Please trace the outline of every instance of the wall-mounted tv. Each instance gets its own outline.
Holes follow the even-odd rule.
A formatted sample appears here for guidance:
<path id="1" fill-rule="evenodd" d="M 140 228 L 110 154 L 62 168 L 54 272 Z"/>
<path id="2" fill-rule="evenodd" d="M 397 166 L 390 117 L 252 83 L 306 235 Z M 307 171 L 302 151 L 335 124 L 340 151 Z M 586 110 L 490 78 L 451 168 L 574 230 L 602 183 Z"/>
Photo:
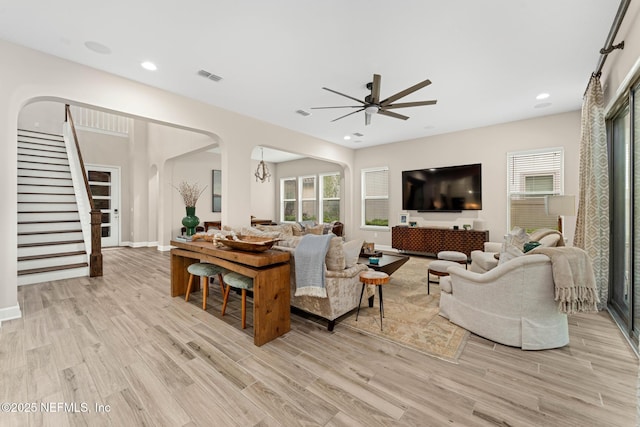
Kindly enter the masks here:
<path id="1" fill-rule="evenodd" d="M 402 209 L 407 210 L 414 210 L 424 212 L 458 212 L 464 210 L 482 210 L 482 191 L 481 164 L 465 165 L 422 169 L 402 172 L 402 194 L 403 200 Z"/>

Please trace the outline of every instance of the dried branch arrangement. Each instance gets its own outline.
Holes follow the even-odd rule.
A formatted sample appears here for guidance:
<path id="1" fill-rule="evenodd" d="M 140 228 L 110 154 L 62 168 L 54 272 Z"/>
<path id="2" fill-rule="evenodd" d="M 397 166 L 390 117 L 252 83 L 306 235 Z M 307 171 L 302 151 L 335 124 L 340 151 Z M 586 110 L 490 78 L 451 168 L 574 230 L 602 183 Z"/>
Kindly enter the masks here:
<path id="1" fill-rule="evenodd" d="M 186 207 L 196 206 L 197 201 L 206 188 L 206 186 L 200 190 L 198 183 L 192 184 L 187 183 L 186 181 L 182 181 L 176 188 L 183 199 L 184 203 Z"/>

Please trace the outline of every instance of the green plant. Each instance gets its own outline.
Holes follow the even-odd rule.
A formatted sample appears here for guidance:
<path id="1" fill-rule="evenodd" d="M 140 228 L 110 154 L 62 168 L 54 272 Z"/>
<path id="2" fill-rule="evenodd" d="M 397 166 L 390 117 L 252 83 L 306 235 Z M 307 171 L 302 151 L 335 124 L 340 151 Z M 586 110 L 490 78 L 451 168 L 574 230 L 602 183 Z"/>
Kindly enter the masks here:
<path id="1" fill-rule="evenodd" d="M 388 226 L 388 219 L 380 219 L 376 218 L 374 219 L 365 221 L 365 225 L 380 226 Z"/>

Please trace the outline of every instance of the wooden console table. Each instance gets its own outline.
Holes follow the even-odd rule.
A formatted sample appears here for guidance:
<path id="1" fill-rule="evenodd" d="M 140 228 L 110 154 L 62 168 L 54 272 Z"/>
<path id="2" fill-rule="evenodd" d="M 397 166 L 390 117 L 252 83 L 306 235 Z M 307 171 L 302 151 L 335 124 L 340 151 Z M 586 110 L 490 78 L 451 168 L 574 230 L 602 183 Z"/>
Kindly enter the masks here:
<path id="1" fill-rule="evenodd" d="M 464 253 L 469 257 L 472 250 L 484 250 L 484 243 L 489 240 L 489 231 L 465 230 L 456 230 L 444 228 L 408 227 L 397 226 L 392 228 L 392 247 L 403 251 L 434 254 L 434 255 L 441 251 L 458 251 Z"/>
<path id="2" fill-rule="evenodd" d="M 171 297 L 185 295 L 189 275 L 187 269 L 188 265 L 201 261 L 209 262 L 249 277 L 253 278 L 253 296 L 254 345 L 260 346 L 284 334 L 290 330 L 290 256 L 288 252 L 272 250 L 257 253 L 237 251 L 227 248 L 215 248 L 211 242 L 198 241 L 194 242 L 185 242 L 171 241 L 171 245 L 176 247 L 171 250 Z"/>

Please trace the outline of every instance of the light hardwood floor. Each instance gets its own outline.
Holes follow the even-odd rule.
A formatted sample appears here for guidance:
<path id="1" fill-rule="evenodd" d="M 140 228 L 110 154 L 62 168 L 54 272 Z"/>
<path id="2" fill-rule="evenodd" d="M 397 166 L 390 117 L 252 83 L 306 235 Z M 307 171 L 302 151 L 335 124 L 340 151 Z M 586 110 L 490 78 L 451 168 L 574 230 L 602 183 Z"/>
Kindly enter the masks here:
<path id="1" fill-rule="evenodd" d="M 179 426 L 408 426 L 635 426 L 637 360 L 607 313 L 570 317 L 571 345 L 558 350 L 525 352 L 472 336 L 456 365 L 337 325 L 331 334 L 324 325 L 292 314 L 292 330 L 284 336 L 259 348 L 252 344 L 252 329 L 240 330 L 239 296 L 232 294 L 226 317 L 220 320 L 220 287 L 211 286 L 208 311 L 202 311 L 198 292 L 189 303 L 169 296 L 170 256 L 154 249 L 124 249 L 106 250 L 104 278 L 81 278 L 19 287 L 19 301 L 24 317 L 3 323 L 0 329 L 0 402 L 37 403 L 37 411 L 29 413 L 0 413 L 0 425 Z M 39 403 L 51 404 L 47 413 Z M 99 413 L 95 405 L 110 409 Z M 253 324 L 250 313 L 246 323 Z"/>

